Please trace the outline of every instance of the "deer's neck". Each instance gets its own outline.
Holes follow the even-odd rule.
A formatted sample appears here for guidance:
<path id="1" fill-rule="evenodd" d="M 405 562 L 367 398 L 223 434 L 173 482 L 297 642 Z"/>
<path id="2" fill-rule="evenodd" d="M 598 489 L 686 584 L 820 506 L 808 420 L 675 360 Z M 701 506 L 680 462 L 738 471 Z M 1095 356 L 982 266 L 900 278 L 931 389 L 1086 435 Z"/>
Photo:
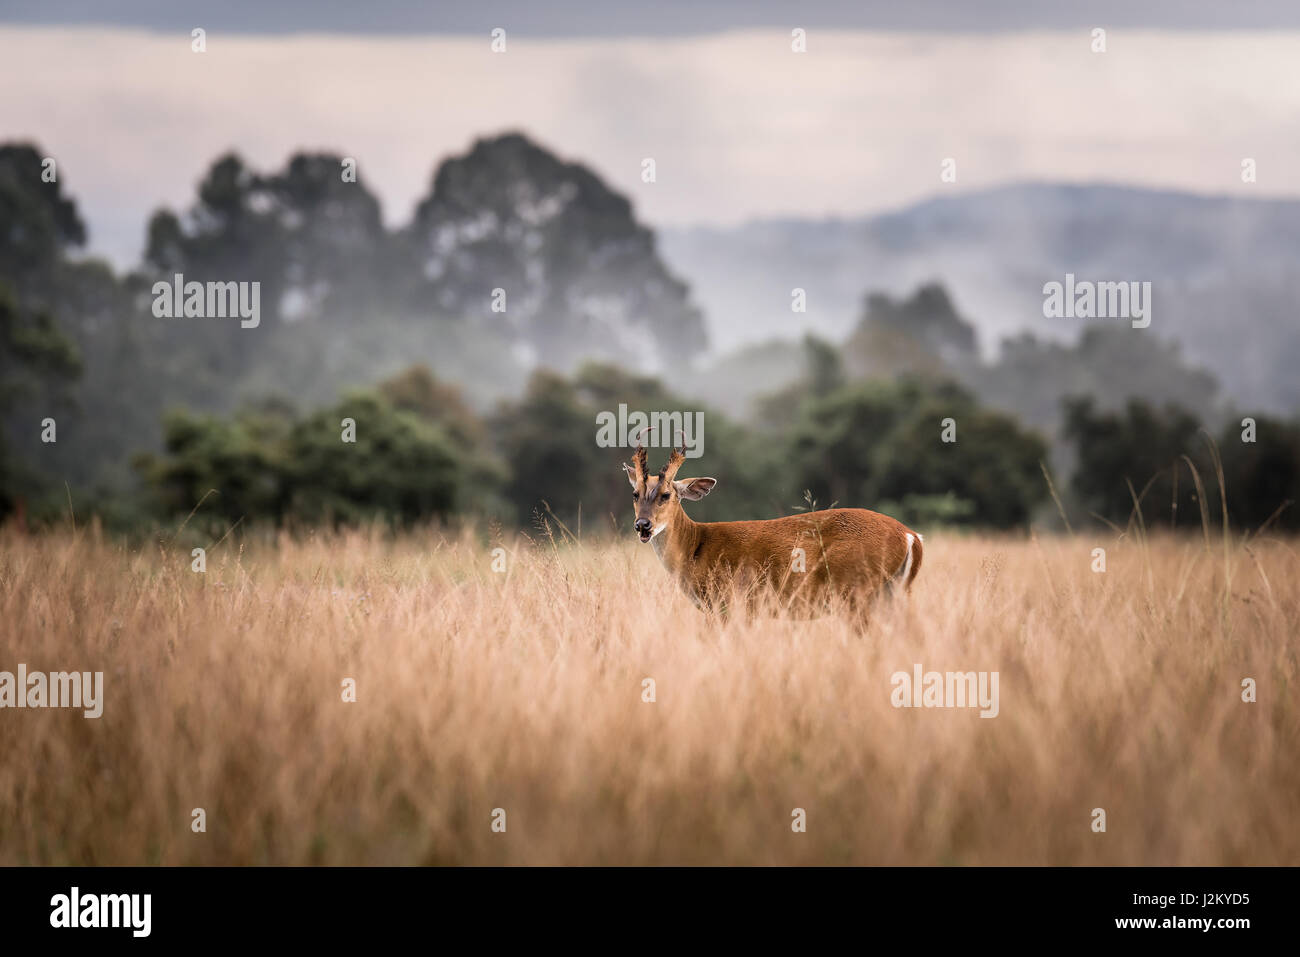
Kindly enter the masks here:
<path id="1" fill-rule="evenodd" d="M 651 542 L 660 561 L 671 574 L 681 574 L 690 563 L 696 551 L 704 530 L 704 525 L 691 520 L 680 503 L 675 502 L 668 523 L 664 530 L 652 538 Z"/>

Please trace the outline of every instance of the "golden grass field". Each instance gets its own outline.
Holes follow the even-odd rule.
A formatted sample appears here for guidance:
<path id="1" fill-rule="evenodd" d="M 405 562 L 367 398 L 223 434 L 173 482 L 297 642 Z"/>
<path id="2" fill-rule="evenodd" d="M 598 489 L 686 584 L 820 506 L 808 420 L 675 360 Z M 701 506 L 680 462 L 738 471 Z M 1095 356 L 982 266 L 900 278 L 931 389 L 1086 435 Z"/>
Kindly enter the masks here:
<path id="1" fill-rule="evenodd" d="M 488 546 L 470 537 L 347 535 L 219 545 L 196 575 L 187 548 L 118 546 L 85 529 L 38 538 L 0 532 L 0 670 L 103 670 L 105 706 L 98 720 L 58 710 L 0 710 L 0 864 L 1300 864 L 1300 709 L 1296 702 L 1300 564 L 1295 540 L 1262 538 L 1245 547 L 1199 536 L 1125 540 L 1112 533 L 1031 539 L 927 534 L 924 567 L 908 600 L 882 603 L 865 635 L 841 621 L 708 620 L 667 580 L 650 547 L 627 541 L 559 545 L 507 540 L 507 572 L 494 573 Z M 1001 713 L 892 707 L 890 674 L 919 662 L 929 671 L 998 671 Z M 191 832 L 191 809 L 205 808 L 207 832 Z M 1091 550 L 1107 549 L 1107 572 L 1093 573 Z M 1257 680 L 1257 703 L 1241 701 L 1244 677 Z M 793 808 L 806 809 L 807 832 L 791 831 Z M 1107 832 L 1093 833 L 1092 808 L 1106 810 Z M 493 808 L 506 810 L 506 832 L 492 831 Z M 341 700 L 346 677 L 356 679 L 356 703 Z M 641 700 L 645 677 L 655 679 L 657 701 Z"/>

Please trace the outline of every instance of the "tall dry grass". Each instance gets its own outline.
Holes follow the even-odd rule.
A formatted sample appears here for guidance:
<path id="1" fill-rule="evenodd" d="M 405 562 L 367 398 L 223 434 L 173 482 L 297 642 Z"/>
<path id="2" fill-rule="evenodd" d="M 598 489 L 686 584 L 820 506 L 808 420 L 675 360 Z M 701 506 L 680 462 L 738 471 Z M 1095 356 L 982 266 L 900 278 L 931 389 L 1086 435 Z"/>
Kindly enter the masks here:
<path id="1" fill-rule="evenodd" d="M 1258 540 L 1248 548 L 1198 538 L 1119 540 L 1112 535 L 1027 540 L 928 536 L 924 568 L 909 601 L 882 605 L 865 635 L 838 621 L 708 621 L 665 577 L 650 548 L 629 542 L 561 546 L 510 544 L 507 573 L 493 573 L 489 551 L 473 540 L 357 535 L 212 550 L 205 575 L 191 572 L 188 551 L 116 547 L 85 531 L 41 538 L 0 535 L 0 670 L 104 670 L 106 708 L 98 721 L 70 711 L 0 710 L 0 864 L 735 864 L 1300 864 L 1300 713 L 1296 699 L 1300 564 L 1294 540 Z M 998 671 L 1001 714 L 891 707 L 890 674 L 919 662 L 929 671 Z M 1257 680 L 1258 703 L 1242 703 L 1241 680 Z M 207 833 L 191 832 L 191 809 L 206 809 Z M 1091 549 L 1106 547 L 1107 572 L 1093 573 Z M 793 808 L 807 810 L 807 833 L 791 831 Z M 358 701 L 342 702 L 341 681 L 356 678 Z M 506 833 L 491 830 L 493 808 L 506 809 Z M 1106 833 L 1091 830 L 1096 807 L 1107 811 Z M 642 702 L 645 677 L 655 679 L 657 701 Z"/>

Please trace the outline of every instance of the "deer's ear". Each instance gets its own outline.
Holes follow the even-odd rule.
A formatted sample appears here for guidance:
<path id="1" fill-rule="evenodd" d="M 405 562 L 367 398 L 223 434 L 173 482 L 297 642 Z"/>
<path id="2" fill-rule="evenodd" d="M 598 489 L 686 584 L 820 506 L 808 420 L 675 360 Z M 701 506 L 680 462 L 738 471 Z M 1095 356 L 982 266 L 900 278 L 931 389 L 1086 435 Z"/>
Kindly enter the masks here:
<path id="1" fill-rule="evenodd" d="M 634 470 L 626 464 L 624 464 L 623 469 L 633 489 L 637 488 L 637 482 Z"/>
<path id="2" fill-rule="evenodd" d="M 676 481 L 674 485 L 679 495 L 685 500 L 700 500 L 711 491 L 716 484 L 716 479 L 709 477 L 702 477 L 683 481 Z"/>

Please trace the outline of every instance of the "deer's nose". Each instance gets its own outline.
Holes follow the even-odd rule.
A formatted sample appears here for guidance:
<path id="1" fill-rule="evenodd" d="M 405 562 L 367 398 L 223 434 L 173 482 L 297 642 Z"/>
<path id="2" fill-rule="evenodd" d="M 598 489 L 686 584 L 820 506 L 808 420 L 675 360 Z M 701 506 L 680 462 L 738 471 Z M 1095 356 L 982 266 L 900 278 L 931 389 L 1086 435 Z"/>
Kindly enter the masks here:
<path id="1" fill-rule="evenodd" d="M 643 518 L 641 519 L 637 519 L 634 524 L 634 529 L 639 533 L 649 532 L 651 528 L 651 523 L 649 519 Z"/>

